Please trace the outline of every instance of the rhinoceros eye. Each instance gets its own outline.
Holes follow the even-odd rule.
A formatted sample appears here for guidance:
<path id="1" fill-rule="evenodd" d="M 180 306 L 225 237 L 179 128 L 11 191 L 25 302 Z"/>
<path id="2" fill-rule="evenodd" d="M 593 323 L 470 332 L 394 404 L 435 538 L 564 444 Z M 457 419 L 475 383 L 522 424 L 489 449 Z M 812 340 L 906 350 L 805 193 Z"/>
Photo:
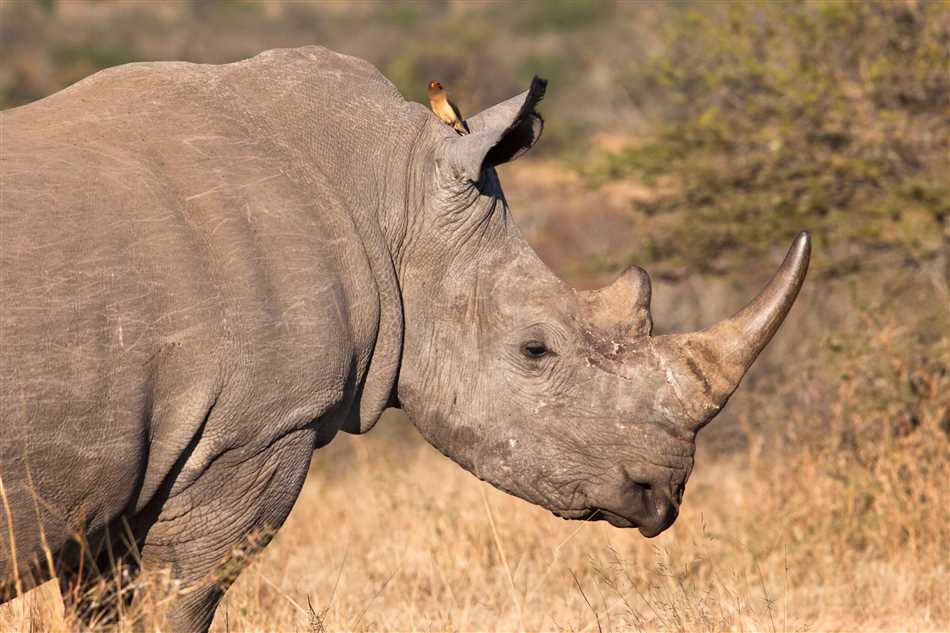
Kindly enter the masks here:
<path id="1" fill-rule="evenodd" d="M 524 343 L 521 347 L 522 354 L 528 358 L 533 359 L 539 359 L 551 353 L 547 346 L 541 341 L 532 340 Z"/>

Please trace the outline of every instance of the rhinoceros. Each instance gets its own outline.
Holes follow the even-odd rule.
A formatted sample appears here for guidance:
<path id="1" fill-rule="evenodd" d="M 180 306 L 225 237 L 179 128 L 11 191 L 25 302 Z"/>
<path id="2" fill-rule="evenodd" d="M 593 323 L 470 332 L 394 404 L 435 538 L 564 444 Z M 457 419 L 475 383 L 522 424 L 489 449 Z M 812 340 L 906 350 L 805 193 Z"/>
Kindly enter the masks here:
<path id="1" fill-rule="evenodd" d="M 780 268 L 759 296 L 733 316 L 700 332 L 652 336 L 650 277 L 632 266 L 604 289 L 579 293 L 561 281 L 541 261 L 516 228 L 494 168 L 523 154 L 540 138 L 544 121 L 536 110 L 547 84 L 536 77 L 527 91 L 469 118 L 470 135 L 459 136 L 422 105 L 407 101 L 372 64 L 319 47 L 276 50 L 233 64 L 138 63 L 105 70 L 43 100 L 2 113 L 2 299 L 0 388 L 0 601 L 55 576 L 82 622 L 108 621 L 125 597 L 91 599 L 84 588 L 122 567 L 122 583 L 143 570 L 162 571 L 178 590 L 161 605 L 169 630 L 207 631 L 239 553 L 264 545 L 256 535 L 279 529 L 303 485 L 313 453 L 340 432 L 365 434 L 388 406 L 402 408 L 428 442 L 483 481 L 568 519 L 601 519 L 654 537 L 674 522 L 692 469 L 696 432 L 717 414 L 784 319 L 803 283 L 811 250 L 807 233 L 797 236 Z"/>

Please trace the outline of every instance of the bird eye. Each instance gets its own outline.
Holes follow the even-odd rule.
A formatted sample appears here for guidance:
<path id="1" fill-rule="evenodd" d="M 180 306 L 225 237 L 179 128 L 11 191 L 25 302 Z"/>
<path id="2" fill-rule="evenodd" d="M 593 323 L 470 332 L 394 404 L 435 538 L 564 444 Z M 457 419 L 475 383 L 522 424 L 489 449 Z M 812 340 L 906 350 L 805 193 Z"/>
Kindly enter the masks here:
<path id="1" fill-rule="evenodd" d="M 539 341 L 527 341 L 521 347 L 521 351 L 524 356 L 531 359 L 539 359 L 551 353 L 550 351 L 544 343 Z"/>

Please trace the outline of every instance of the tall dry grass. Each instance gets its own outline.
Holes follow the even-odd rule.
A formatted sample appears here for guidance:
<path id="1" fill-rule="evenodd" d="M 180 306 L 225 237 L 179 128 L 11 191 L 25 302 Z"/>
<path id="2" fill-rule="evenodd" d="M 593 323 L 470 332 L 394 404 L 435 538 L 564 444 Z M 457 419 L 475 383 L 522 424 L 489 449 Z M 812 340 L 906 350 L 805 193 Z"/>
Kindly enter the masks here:
<path id="1" fill-rule="evenodd" d="M 380 429 L 363 438 L 341 437 L 315 455 L 313 472 L 292 515 L 271 545 L 253 560 L 220 605 L 214 631 L 682 631 L 947 630 L 950 626 L 950 520 L 950 458 L 950 380 L 945 363 L 947 340 L 931 344 L 932 355 L 909 365 L 906 333 L 888 328 L 859 336 L 860 346 L 843 340 L 827 341 L 843 364 L 825 363 L 806 379 L 807 384 L 837 374 L 836 397 L 827 409 L 803 408 L 787 411 L 786 432 L 750 445 L 745 454 L 700 454 L 679 521 L 654 541 L 601 523 L 571 523 L 496 491 L 462 471 L 422 442 L 398 415 L 387 415 Z M 0 631 L 67 631 L 75 627 L 53 586 L 47 585 L 0 609 Z"/>
<path id="2" fill-rule="evenodd" d="M 267 549 L 255 557 L 220 604 L 214 631 L 721 631 L 950 631 L 950 316 L 946 309 L 946 285 L 939 272 L 902 268 L 885 279 L 883 264 L 854 279 L 833 282 L 813 274 L 789 320 L 721 416 L 699 435 L 699 454 L 679 520 L 654 541 L 601 523 L 568 523 L 479 482 L 426 445 L 400 416 L 391 413 L 366 437 L 341 436 L 315 454 L 312 473 L 291 516 Z M 595 227 L 605 224 L 605 208 L 619 218 L 625 198 L 613 202 L 610 191 L 565 190 L 558 171 L 545 183 L 534 164 L 513 172 L 512 200 L 529 237 L 560 274 L 596 286 L 608 278 L 566 268 L 592 251 L 613 252 L 611 231 L 574 231 L 589 242 L 577 246 L 578 236 L 550 232 L 555 225 Z M 657 283 L 656 322 L 681 328 L 699 327 L 736 306 L 754 282 L 692 280 L 677 299 L 674 285 Z M 0 632 L 76 630 L 76 615 L 67 612 L 52 582 L 0 608 Z M 155 629 L 167 578 L 143 578 L 157 588 L 152 601 L 125 611 L 118 630 L 131 630 L 135 620 Z M 92 590 L 103 596 L 117 589 L 104 584 Z M 5 526 L 0 526 L 0 547 L 6 543 Z M 566 215 L 542 214 L 558 208 Z"/>
<path id="3" fill-rule="evenodd" d="M 792 316 L 720 418 L 700 435 L 700 450 L 681 516 L 674 527 L 653 541 L 600 523 L 568 523 L 482 484 L 425 445 L 396 414 L 364 438 L 341 437 L 315 454 L 312 474 L 288 522 L 231 588 L 216 615 L 215 631 L 486 630 L 657 631 L 950 630 L 950 403 L 950 353 L 946 265 L 924 271 L 898 257 L 883 264 L 873 250 L 859 251 L 867 266 L 834 287 L 814 273 L 827 245 L 815 246 L 815 268 Z M 544 103 L 548 122 L 544 144 L 569 150 L 595 131 L 608 150 L 642 127 L 639 105 L 614 98 L 629 66 L 614 61 L 651 58 L 671 5 L 620 3 L 586 30 L 552 31 L 550 16 L 573 14 L 577 4 L 529 5 L 456 3 L 398 14 L 387 5 L 153 3 L 12 3 L 1 7 L 10 63 L 0 69 L 0 98 L 10 105 L 38 98 L 105 65 L 133 59 L 186 58 L 204 62 L 237 59 L 270 47 L 320 42 L 374 60 L 409 93 L 422 90 L 430 76 L 453 77 L 471 111 L 523 88 L 517 78 L 541 71 L 555 86 Z M 519 162 L 503 174 L 517 218 L 543 257 L 562 276 L 591 287 L 603 283 L 654 238 L 669 236 L 672 220 L 703 230 L 691 207 L 674 216 L 643 211 L 667 185 L 622 181 L 592 189 L 566 170 Z M 738 272 L 734 279 L 656 281 L 655 321 L 662 327 L 689 328 L 707 324 L 733 306 L 730 285 L 749 286 Z M 73 631 L 77 624 L 52 582 L 0 608 L 0 631 Z M 139 619 L 153 627 L 167 578 L 143 578 L 157 587 L 155 601 L 124 612 L 120 631 Z M 851 284 L 891 296 L 892 306 L 860 309 L 844 286 Z M 426 35 L 446 32 L 466 47 L 449 56 Z M 904 268 L 907 279 L 885 288 L 881 272 L 890 267 Z M 494 33 L 491 47 L 469 33 Z M 92 590 L 103 597 L 117 589 L 104 584 Z M 893 293 L 893 286 L 915 285 L 914 292 Z M 0 524 L 0 547 L 10 538 Z"/>

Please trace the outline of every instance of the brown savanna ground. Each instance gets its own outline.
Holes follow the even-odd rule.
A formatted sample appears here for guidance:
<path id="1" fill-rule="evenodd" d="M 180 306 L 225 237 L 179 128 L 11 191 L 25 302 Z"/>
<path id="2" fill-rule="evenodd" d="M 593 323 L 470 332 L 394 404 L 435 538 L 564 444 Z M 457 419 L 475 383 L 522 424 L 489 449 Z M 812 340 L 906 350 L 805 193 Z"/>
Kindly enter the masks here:
<path id="1" fill-rule="evenodd" d="M 903 331 L 892 326 L 856 335 L 857 342 L 824 338 L 819 345 L 837 349 L 840 367 L 824 357 L 811 362 L 794 352 L 822 313 L 822 288 L 808 288 L 769 351 L 720 418 L 700 434 L 698 458 L 679 520 L 668 532 L 653 540 L 600 523 L 566 522 L 480 482 L 428 446 L 395 411 L 366 437 L 341 436 L 315 454 L 311 476 L 288 522 L 230 589 L 215 619 L 214 631 L 679 631 L 950 630 L 950 498 L 947 444 L 950 379 L 940 361 L 950 354 L 946 339 L 937 341 L 926 357 L 907 363 Z M 590 189 L 548 163 L 505 168 L 511 200 L 532 239 L 561 272 L 592 285 L 600 282 L 598 275 L 569 270 L 576 258 L 558 256 L 558 248 L 589 223 L 591 212 L 609 225 L 611 216 L 623 223 L 624 196 L 644 195 L 637 187 Z M 0 631 L 67 631 L 73 628 L 53 582 L 0 609 Z M 677 314 L 690 304 L 690 288 L 658 283 L 655 313 L 659 322 L 685 323 Z M 716 285 L 716 310 L 727 313 L 736 292 Z M 549 198 L 560 200 L 555 213 L 542 204 Z M 858 329 L 870 327 L 875 317 L 868 312 Z M 615 231 L 602 230 L 602 239 L 610 241 Z M 593 251 L 604 247 L 591 235 Z"/>
<path id="2" fill-rule="evenodd" d="M 600 523 L 568 523 L 483 485 L 418 440 L 396 442 L 386 430 L 362 439 L 343 438 L 316 456 L 313 473 L 291 517 L 270 546 L 242 575 L 218 610 L 214 631 L 490 631 L 511 630 L 604 631 L 776 631 L 835 630 L 942 631 L 950 626 L 947 524 L 934 524 L 936 506 L 949 504 L 946 466 L 924 475 L 903 452 L 926 455 L 932 437 L 922 436 L 910 446 L 893 447 L 901 459 L 873 473 L 848 464 L 849 458 L 764 451 L 715 460 L 701 453 L 682 514 L 673 528 L 653 541 Z M 70 631 L 56 588 L 48 585 L 0 609 L 0 631 Z M 903 484 L 899 470 L 911 469 L 913 492 L 892 489 Z M 914 502 L 924 497 L 934 506 L 915 519 Z M 400 426 L 400 419 L 384 419 L 382 425 Z"/>
<path id="3" fill-rule="evenodd" d="M 404 419 L 392 411 L 365 437 L 341 436 L 315 454 L 311 475 L 289 520 L 228 591 L 215 619 L 214 631 L 847 631 L 950 631 L 950 294 L 948 288 L 950 229 L 944 213 L 942 231 L 910 223 L 885 225 L 886 248 L 827 230 L 817 236 L 811 276 L 788 320 L 719 418 L 699 434 L 697 461 L 678 522 L 654 540 L 601 523 L 566 522 L 478 481 L 424 443 Z M 1 0 L 0 37 L 0 102 L 6 107 L 38 98 L 103 66 L 138 59 L 233 60 L 272 47 L 316 42 L 369 58 L 411 98 L 421 98 L 426 79 L 447 78 L 464 104 L 486 105 L 523 89 L 523 79 L 536 71 L 553 79 L 543 110 L 549 122 L 539 152 L 500 171 L 514 215 L 533 245 L 557 273 L 582 288 L 602 285 L 628 263 L 645 263 L 654 274 L 654 319 L 661 332 L 699 328 L 734 311 L 764 283 L 788 245 L 780 222 L 761 231 L 766 257 L 744 258 L 725 273 L 698 275 L 650 247 L 685 224 L 689 237 L 704 235 L 711 218 L 652 204 L 672 186 L 666 178 L 591 178 L 591 159 L 647 134 L 643 114 L 670 106 L 645 94 L 627 100 L 618 82 L 631 68 L 616 60 L 644 59 L 656 51 L 670 15 L 686 3 L 613 3 L 579 0 L 531 4 L 467 3 L 147 3 L 27 2 Z M 0 608 L 0 633 L 75 629 L 52 582 Z M 811 228 L 829 216 L 816 204 L 814 213 L 782 212 L 793 228 Z M 889 217 L 856 213 L 846 221 L 869 232 Z M 947 124 L 936 135 L 919 134 L 939 158 Z M 844 255 L 854 255 L 860 266 L 832 265 Z M 812 3 L 829 14 L 843 3 Z M 431 34 L 436 32 L 454 44 L 447 50 Z"/>

